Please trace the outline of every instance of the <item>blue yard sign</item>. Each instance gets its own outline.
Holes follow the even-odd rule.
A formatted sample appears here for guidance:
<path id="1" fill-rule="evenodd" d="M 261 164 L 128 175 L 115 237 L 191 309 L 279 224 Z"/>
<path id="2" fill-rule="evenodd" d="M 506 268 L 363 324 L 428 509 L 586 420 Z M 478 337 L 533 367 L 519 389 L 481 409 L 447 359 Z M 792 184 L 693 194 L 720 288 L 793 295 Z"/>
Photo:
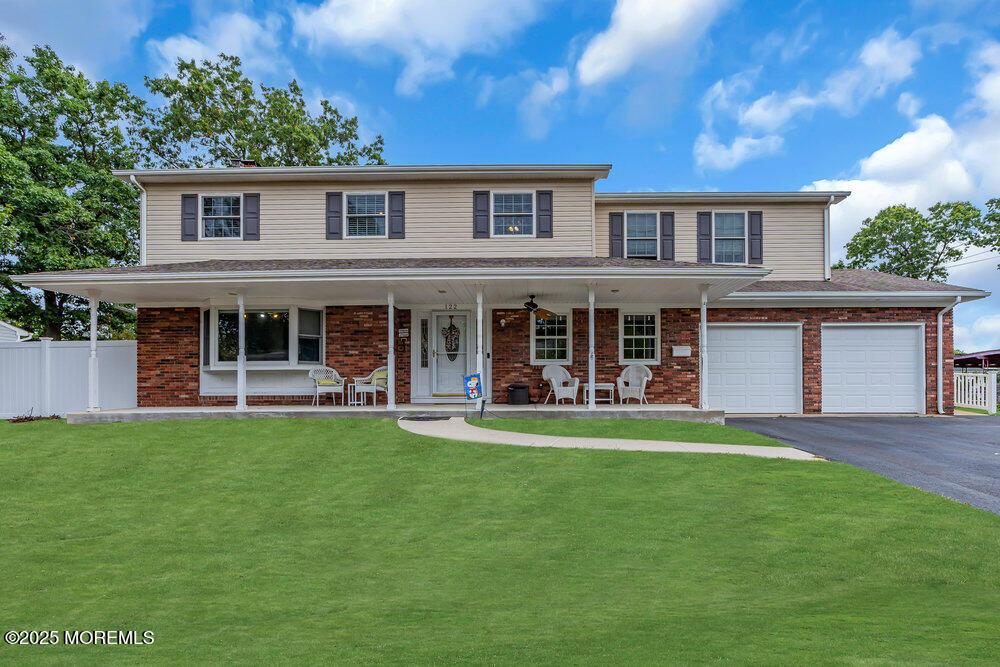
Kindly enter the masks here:
<path id="1" fill-rule="evenodd" d="M 482 398 L 482 382 L 480 374 L 476 373 L 471 375 L 465 376 L 464 381 L 465 393 L 467 400 L 477 400 Z"/>

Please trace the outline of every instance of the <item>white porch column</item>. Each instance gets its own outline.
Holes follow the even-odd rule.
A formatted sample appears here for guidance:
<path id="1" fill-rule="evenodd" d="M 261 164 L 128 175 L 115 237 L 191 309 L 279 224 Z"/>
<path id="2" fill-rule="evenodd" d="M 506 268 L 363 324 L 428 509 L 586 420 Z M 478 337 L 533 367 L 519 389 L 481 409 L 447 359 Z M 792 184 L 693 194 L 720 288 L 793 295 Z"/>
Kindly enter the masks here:
<path id="1" fill-rule="evenodd" d="M 235 410 L 244 412 L 247 408 L 246 393 L 246 317 L 245 298 L 243 294 L 237 294 L 238 316 L 238 343 L 237 366 L 237 397 Z"/>
<path id="2" fill-rule="evenodd" d="M 479 375 L 481 383 L 480 390 L 480 396 L 476 402 L 476 409 L 481 410 L 485 393 L 484 354 L 484 333 L 483 328 L 484 324 L 483 291 L 482 285 L 477 285 L 476 293 L 477 317 L 476 360 L 476 371 Z"/>
<path id="3" fill-rule="evenodd" d="M 90 318 L 90 347 L 88 369 L 88 412 L 95 412 L 100 410 L 99 401 L 99 374 L 97 349 L 98 321 L 99 294 L 95 292 L 89 294 Z"/>
<path id="4" fill-rule="evenodd" d="M 707 286 L 702 286 L 700 290 L 700 311 L 698 355 L 699 367 L 699 407 L 703 409 L 707 408 L 707 380 L 706 375 L 708 370 L 707 357 L 707 341 L 708 337 L 707 320 L 707 311 L 708 295 Z"/>
<path id="5" fill-rule="evenodd" d="M 395 383 L 395 360 L 394 293 L 390 290 L 387 294 L 388 345 L 387 364 L 388 365 L 387 386 L 386 390 L 387 396 L 387 410 L 396 410 Z"/>
<path id="6" fill-rule="evenodd" d="M 595 290 L 593 285 L 589 286 L 588 301 L 588 395 L 587 408 L 591 410 L 596 409 L 595 380 L 595 376 L 596 372 L 595 367 L 596 362 L 595 351 Z"/>

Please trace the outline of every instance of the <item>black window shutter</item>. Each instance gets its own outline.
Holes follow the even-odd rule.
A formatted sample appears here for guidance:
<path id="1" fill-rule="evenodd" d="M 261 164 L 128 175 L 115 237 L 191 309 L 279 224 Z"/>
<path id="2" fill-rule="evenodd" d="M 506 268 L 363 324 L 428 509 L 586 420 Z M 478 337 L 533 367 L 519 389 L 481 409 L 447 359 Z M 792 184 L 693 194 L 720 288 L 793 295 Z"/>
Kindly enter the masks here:
<path id="1" fill-rule="evenodd" d="M 183 194 L 181 197 L 181 241 L 198 241 L 198 194 Z"/>
<path id="2" fill-rule="evenodd" d="M 609 257 L 624 257 L 624 212 L 609 212 Z"/>
<path id="3" fill-rule="evenodd" d="M 401 191 L 388 192 L 388 221 L 389 225 L 388 234 L 388 238 L 393 239 L 400 239 L 405 238 L 405 193 Z"/>
<path id="4" fill-rule="evenodd" d="M 753 264 L 763 264 L 763 216 L 762 211 L 750 211 L 748 214 L 749 221 L 748 238 L 749 254 L 748 263 Z"/>
<path id="5" fill-rule="evenodd" d="M 711 212 L 697 212 L 697 258 L 699 263 L 712 263 L 712 216 Z"/>
<path id="6" fill-rule="evenodd" d="M 490 195 L 489 191 L 473 191 L 473 238 L 490 238 L 490 233 L 489 225 L 490 223 Z"/>
<path id="7" fill-rule="evenodd" d="M 243 240 L 248 241 L 260 241 L 260 197 L 259 193 L 245 193 L 243 196 Z"/>
<path id="8" fill-rule="evenodd" d="M 341 192 L 326 192 L 326 238 L 329 240 L 338 240 L 343 238 L 343 198 Z"/>
<path id="9" fill-rule="evenodd" d="M 553 191 L 549 190 L 540 190 L 536 192 L 536 216 L 537 222 L 536 237 L 541 238 L 553 238 Z"/>
<path id="10" fill-rule="evenodd" d="M 674 241 L 675 237 L 674 216 L 674 212 L 660 212 L 660 260 L 674 260 L 675 245 Z"/>

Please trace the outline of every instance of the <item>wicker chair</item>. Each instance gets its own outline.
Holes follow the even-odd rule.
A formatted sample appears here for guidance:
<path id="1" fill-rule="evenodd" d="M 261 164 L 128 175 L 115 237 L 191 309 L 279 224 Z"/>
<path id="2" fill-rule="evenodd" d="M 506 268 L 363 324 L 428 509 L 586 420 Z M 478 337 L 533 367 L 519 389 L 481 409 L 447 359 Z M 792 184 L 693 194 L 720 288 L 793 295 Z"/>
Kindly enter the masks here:
<path id="1" fill-rule="evenodd" d="M 381 366 L 367 376 L 354 378 L 354 387 L 355 397 L 360 396 L 361 404 L 367 404 L 366 394 L 371 394 L 373 397 L 373 404 L 377 406 L 377 393 L 381 391 L 383 393 L 387 393 L 388 377 L 388 366 Z"/>
<path id="2" fill-rule="evenodd" d="M 649 404 L 645 396 L 645 390 L 647 382 L 652 379 L 652 372 L 647 366 L 639 364 L 627 366 L 623 371 L 617 380 L 617 387 L 620 403 L 624 403 L 626 399 L 634 398 L 638 400 L 640 404 L 645 403 Z"/>
<path id="3" fill-rule="evenodd" d="M 544 366 L 542 373 L 542 377 L 550 384 L 550 390 L 544 402 L 545 404 L 554 394 L 556 405 L 562 399 L 571 399 L 575 405 L 579 386 L 579 378 L 573 378 L 570 374 L 563 366 L 554 364 Z"/>
<path id="4" fill-rule="evenodd" d="M 340 394 L 341 398 L 341 404 L 343 405 L 345 401 L 345 395 L 344 391 L 345 383 L 344 378 L 333 368 L 325 367 L 310 370 L 308 374 L 310 379 L 314 380 L 315 390 L 313 405 L 318 406 L 321 393 L 329 393 L 334 395 L 334 406 L 336 403 L 336 394 Z"/>

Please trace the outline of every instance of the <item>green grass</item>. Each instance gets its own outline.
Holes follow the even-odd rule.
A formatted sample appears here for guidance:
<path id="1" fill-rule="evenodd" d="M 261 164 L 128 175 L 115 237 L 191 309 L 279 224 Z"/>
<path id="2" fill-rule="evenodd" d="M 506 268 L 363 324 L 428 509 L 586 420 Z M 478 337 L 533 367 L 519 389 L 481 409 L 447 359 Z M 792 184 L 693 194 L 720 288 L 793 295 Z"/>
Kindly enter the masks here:
<path id="1" fill-rule="evenodd" d="M 772 446 L 789 446 L 778 440 L 746 430 L 723 425 L 669 420 L 641 419 L 519 419 L 505 418 L 487 419 L 469 418 L 468 423 L 481 427 L 499 430 L 546 435 L 675 441 L 682 442 Z"/>
<path id="2" fill-rule="evenodd" d="M 991 414 L 985 409 L 970 407 L 956 407 L 955 410 L 957 414 L 966 413 L 985 415 Z"/>
<path id="3" fill-rule="evenodd" d="M 767 460 L 740 456 L 521 448 L 439 441 L 412 436 L 384 420 L 248 420 L 71 426 L 58 422 L 0 426 L 0 617 L 3 629 L 150 629 L 157 637 L 152 647 L 0 647 L 0 662 L 61 663 L 376 663 L 784 663 L 788 664 L 995 663 L 1000 659 L 996 615 L 1000 600 L 1000 518 L 838 463 Z"/>

